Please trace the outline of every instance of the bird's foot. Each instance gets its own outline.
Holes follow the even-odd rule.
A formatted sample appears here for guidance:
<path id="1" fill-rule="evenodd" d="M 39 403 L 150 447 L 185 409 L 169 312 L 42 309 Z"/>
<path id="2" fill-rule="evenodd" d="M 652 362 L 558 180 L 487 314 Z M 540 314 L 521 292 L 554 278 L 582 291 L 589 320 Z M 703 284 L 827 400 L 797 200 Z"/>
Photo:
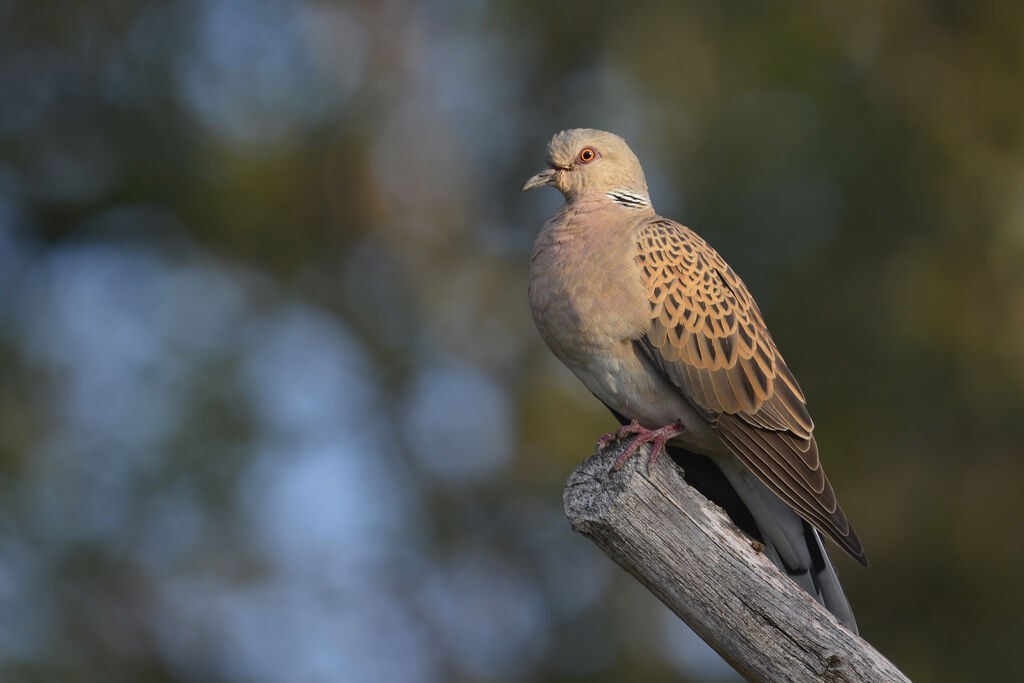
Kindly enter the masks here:
<path id="1" fill-rule="evenodd" d="M 677 420 L 670 424 L 653 430 L 645 428 L 634 419 L 630 424 L 624 425 L 614 432 L 609 433 L 600 438 L 597 443 L 598 449 L 602 450 L 611 442 L 630 434 L 636 435 L 630 444 L 617 459 L 613 466 L 611 471 L 618 471 L 629 457 L 633 455 L 640 446 L 646 443 L 653 443 L 653 447 L 646 464 L 648 469 L 655 461 L 663 449 L 666 442 L 685 431 L 681 422 Z"/>

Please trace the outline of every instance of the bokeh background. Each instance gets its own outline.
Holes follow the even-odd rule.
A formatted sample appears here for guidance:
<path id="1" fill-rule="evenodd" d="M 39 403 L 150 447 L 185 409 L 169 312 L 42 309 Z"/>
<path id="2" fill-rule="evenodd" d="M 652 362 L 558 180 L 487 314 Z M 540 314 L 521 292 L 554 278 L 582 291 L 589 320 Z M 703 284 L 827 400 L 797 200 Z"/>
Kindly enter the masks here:
<path id="1" fill-rule="evenodd" d="M 561 200 L 553 190 L 519 195 L 521 182 L 542 167 L 546 139 L 563 127 L 594 126 L 624 134 L 646 166 L 655 207 L 699 230 L 747 281 L 810 401 L 825 465 L 873 563 L 866 570 L 832 550 L 865 637 L 917 681 L 1006 680 L 1016 677 L 1024 626 L 1021 445 L 1024 436 L 1024 4 L 992 2 L 364 2 L 313 0 L 1 0 L 0 5 L 0 677 L 5 681 L 433 681 L 734 680 L 730 669 L 629 577 L 569 528 L 560 506 L 564 479 L 614 420 L 545 349 L 529 318 L 525 287 L 531 239 Z"/>

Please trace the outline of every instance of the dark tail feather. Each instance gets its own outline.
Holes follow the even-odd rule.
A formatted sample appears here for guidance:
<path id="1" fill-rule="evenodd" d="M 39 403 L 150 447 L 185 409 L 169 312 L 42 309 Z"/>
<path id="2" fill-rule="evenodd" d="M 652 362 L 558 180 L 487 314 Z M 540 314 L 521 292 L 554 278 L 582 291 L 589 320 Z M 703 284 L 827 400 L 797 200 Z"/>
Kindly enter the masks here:
<path id="1" fill-rule="evenodd" d="M 804 532 L 812 557 L 811 577 L 817 592 L 816 598 L 848 628 L 855 633 L 859 633 L 854 615 L 830 560 L 824 548 L 820 533 L 803 519 Z"/>

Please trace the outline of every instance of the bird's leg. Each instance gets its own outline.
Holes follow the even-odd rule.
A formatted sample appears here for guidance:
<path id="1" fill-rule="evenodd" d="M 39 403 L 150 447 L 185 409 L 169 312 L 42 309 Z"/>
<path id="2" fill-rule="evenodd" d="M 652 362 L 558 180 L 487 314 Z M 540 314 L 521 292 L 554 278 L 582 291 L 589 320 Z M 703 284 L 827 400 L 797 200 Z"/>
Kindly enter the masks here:
<path id="1" fill-rule="evenodd" d="M 629 457 L 633 455 L 640 446 L 646 443 L 653 443 L 653 447 L 646 464 L 647 468 L 654 463 L 667 441 L 685 431 L 681 422 L 677 420 L 671 424 L 652 430 L 645 428 L 634 419 L 630 424 L 620 427 L 616 432 L 607 434 L 598 441 L 598 447 L 603 449 L 612 439 L 618 439 L 628 434 L 636 435 L 630 444 L 617 459 L 613 466 L 611 471 L 618 471 Z"/>

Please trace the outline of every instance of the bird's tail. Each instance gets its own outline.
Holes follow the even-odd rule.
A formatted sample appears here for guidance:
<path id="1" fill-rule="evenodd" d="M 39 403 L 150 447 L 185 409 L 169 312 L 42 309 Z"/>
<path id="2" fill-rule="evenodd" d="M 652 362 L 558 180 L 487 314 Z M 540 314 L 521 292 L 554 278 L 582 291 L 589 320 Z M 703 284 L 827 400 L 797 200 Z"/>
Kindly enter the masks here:
<path id="1" fill-rule="evenodd" d="M 683 467 L 686 479 L 712 501 L 723 507 L 737 525 L 747 533 L 764 544 L 766 556 L 782 571 L 831 612 L 851 631 L 858 633 L 856 621 L 833 566 L 824 548 L 820 534 L 760 481 L 739 461 L 715 460 L 671 446 L 666 451 Z"/>

